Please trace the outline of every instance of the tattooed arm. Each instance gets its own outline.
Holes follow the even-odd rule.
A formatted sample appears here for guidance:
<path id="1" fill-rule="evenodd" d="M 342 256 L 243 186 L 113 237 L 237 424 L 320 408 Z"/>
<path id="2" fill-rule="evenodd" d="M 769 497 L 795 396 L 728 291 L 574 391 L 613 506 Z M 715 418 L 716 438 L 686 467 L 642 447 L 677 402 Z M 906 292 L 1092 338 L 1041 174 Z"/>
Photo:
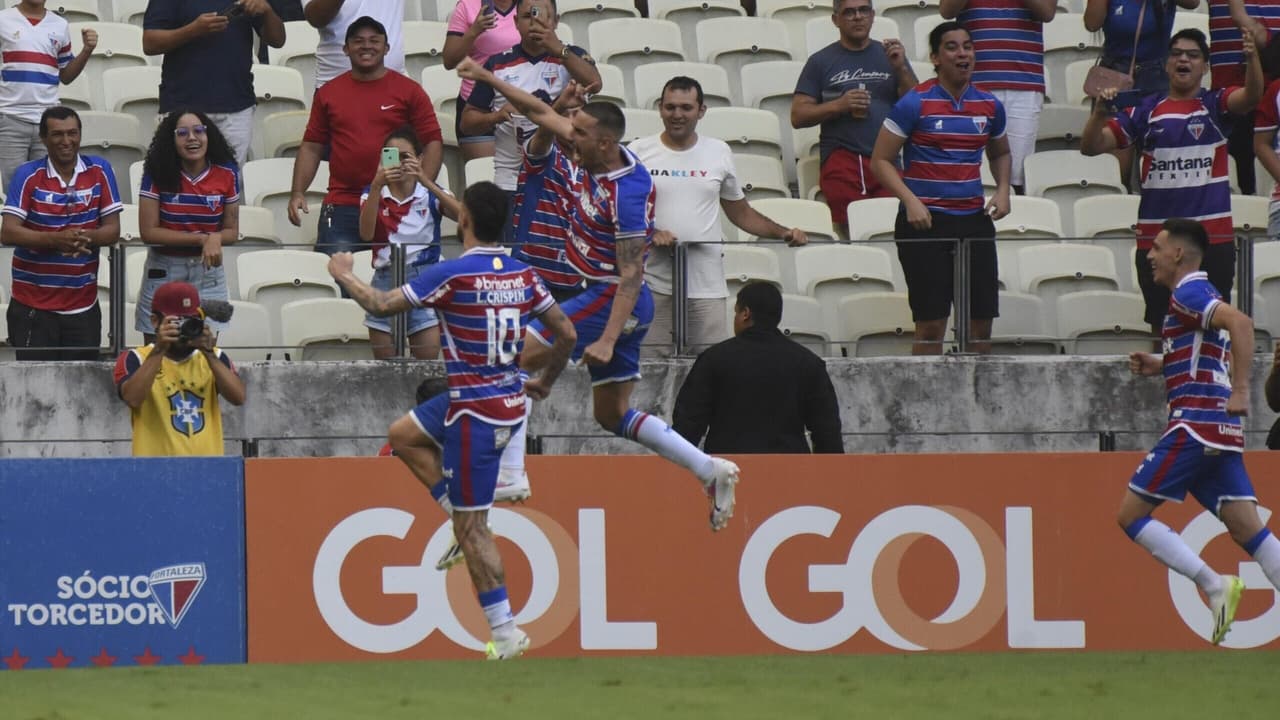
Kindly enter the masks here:
<path id="1" fill-rule="evenodd" d="M 612 359 L 614 345 L 620 336 L 627 321 L 631 316 L 639 297 L 643 281 L 643 259 L 646 241 L 644 235 L 617 239 L 616 244 L 616 260 L 620 278 L 619 287 L 614 296 L 608 321 L 600 338 L 583 350 L 583 361 L 588 364 L 605 365 Z"/>

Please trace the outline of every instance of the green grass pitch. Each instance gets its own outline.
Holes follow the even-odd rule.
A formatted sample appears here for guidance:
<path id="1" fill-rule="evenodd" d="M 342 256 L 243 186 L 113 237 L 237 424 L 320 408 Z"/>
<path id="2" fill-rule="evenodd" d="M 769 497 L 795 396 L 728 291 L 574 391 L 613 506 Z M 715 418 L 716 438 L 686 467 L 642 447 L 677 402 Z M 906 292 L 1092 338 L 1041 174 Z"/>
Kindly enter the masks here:
<path id="1" fill-rule="evenodd" d="M 1205 652 L 1177 653 L 1039 653 L 749 657 L 540 659 L 534 656 L 507 663 L 427 662 L 143 668 L 0 672 L 0 717 L 4 720 L 214 720 L 233 719 L 383 720 L 484 717 L 536 720 L 586 718 L 811 719 L 826 718 L 1070 720 L 1243 718 L 1280 717 L 1280 652 Z"/>

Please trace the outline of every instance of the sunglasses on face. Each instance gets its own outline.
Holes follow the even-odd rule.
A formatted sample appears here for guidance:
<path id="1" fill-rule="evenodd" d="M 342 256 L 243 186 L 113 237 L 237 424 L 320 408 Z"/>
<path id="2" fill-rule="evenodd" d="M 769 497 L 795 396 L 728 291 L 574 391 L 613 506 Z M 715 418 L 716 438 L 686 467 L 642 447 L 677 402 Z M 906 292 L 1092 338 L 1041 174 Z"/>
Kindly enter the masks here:
<path id="1" fill-rule="evenodd" d="M 196 136 L 205 136 L 207 129 L 205 125 L 196 125 L 189 128 L 185 127 L 179 127 L 175 129 L 175 135 L 179 138 L 187 138 L 193 135 Z"/>

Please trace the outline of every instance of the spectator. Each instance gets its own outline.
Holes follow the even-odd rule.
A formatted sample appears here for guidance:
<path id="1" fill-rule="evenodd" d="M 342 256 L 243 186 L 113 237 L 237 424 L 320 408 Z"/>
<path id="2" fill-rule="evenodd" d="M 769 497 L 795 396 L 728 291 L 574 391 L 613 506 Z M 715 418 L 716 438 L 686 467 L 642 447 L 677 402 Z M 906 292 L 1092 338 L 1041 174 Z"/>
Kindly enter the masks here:
<path id="1" fill-rule="evenodd" d="M 377 290 L 388 291 L 393 289 L 391 245 L 400 245 L 404 248 L 405 283 L 411 282 L 429 266 L 438 262 L 441 254 L 440 225 L 442 214 L 456 221 L 458 202 L 435 187 L 436 192 L 423 185 L 431 179 L 420 179 L 422 147 L 412 129 L 406 126 L 392 132 L 385 141 L 382 148 L 394 150 L 398 159 L 397 165 L 379 164 L 368 191 L 361 200 L 360 239 L 373 245 L 374 276 L 370 285 Z M 435 311 L 429 308 L 412 308 L 406 314 L 410 350 L 413 357 L 424 360 L 435 360 L 440 350 L 439 324 Z M 367 314 L 365 324 L 368 329 L 375 359 L 388 359 L 394 356 L 389 318 Z"/>
<path id="2" fill-rule="evenodd" d="M 351 70 L 333 79 L 316 93 L 304 137 L 295 160 L 288 217 L 292 225 L 301 226 L 301 213 L 310 213 L 304 193 L 314 179 L 325 149 L 329 145 L 330 181 L 319 218 L 316 250 L 329 254 L 359 249 L 359 200 L 375 174 L 383 139 L 400 126 L 410 125 L 424 148 L 419 160 L 424 175 L 433 178 L 438 174 L 443 156 L 442 137 L 433 106 L 420 84 L 399 73 L 389 72 L 383 61 L 387 53 L 387 32 L 377 20 L 364 15 L 353 22 L 347 30 L 344 48 L 350 59 Z"/>
<path id="3" fill-rule="evenodd" d="M 982 353 L 989 352 L 992 321 L 998 314 L 998 271 L 993 220 L 1009 214 L 1010 152 L 1003 104 L 993 95 L 972 85 L 974 50 L 969 33 L 961 23 L 950 21 L 939 24 L 929 35 L 931 59 L 938 77 L 912 90 L 895 105 L 877 139 L 872 161 L 872 172 L 902 201 L 894 229 L 915 325 L 913 355 L 940 354 L 954 293 L 954 238 L 967 239 L 971 258 L 966 270 L 970 278 L 970 336 L 976 341 L 970 349 Z M 980 170 L 985 147 L 998 188 L 985 209 Z M 903 154 L 904 170 L 901 178 L 893 164 L 900 150 Z M 910 242 L 927 238 L 939 238 L 937 242 Z"/>
<path id="4" fill-rule="evenodd" d="M 139 199 L 139 225 L 142 241 L 150 245 L 136 311 L 135 326 L 149 344 L 155 341 L 155 329 L 152 323 L 152 297 L 160 286 L 177 280 L 195 285 L 204 299 L 230 300 L 223 262 L 223 247 L 238 241 L 239 191 L 240 180 L 232 149 L 211 117 L 197 111 L 181 110 L 167 114 L 158 126 L 145 159 Z"/>
<path id="5" fill-rule="evenodd" d="M 272 47 L 281 47 L 285 40 L 285 27 L 268 0 L 237 0 L 229 6 L 225 0 L 149 0 L 144 18 L 143 49 L 147 55 L 164 55 L 159 93 L 160 113 L 170 113 L 183 107 L 201 111 L 218 126 L 234 151 L 235 162 L 242 167 L 247 160 L 252 138 L 254 108 L 256 101 L 251 70 L 255 33 Z"/>
<path id="6" fill-rule="evenodd" d="M 16 349 L 17 360 L 96 360 L 101 339 L 101 311 L 96 297 L 100 247 L 113 245 L 119 240 L 121 204 L 112 167 L 103 158 L 80 155 L 81 119 L 72 108 L 56 106 L 43 111 L 38 130 L 49 156 L 20 165 L 10 182 L 0 225 L 0 244 L 17 246 L 12 259 L 12 296 L 7 313 L 9 341 Z"/>
<path id="7" fill-rule="evenodd" d="M 812 441 L 812 453 L 843 453 L 841 426 L 837 396 L 822 359 L 778 331 L 784 301 L 778 289 L 769 283 L 757 281 L 746 284 L 739 290 L 733 316 L 733 337 L 706 350 L 697 359 L 681 387 L 674 407 L 673 428 L 685 439 L 709 453 L 811 453 L 807 430 Z"/>
<path id="8" fill-rule="evenodd" d="M 1263 77 L 1251 34 L 1244 34 L 1244 55 L 1249 59 L 1245 86 L 1206 91 L 1200 85 L 1208 66 L 1209 49 L 1202 31 L 1187 28 L 1171 38 L 1167 68 L 1170 79 L 1169 93 L 1146 96 L 1137 106 L 1111 116 L 1109 102 L 1116 94 L 1113 88 L 1103 91 L 1081 135 L 1081 153 L 1095 155 L 1138 144 L 1143 156 L 1135 268 L 1145 302 L 1145 319 L 1158 337 L 1172 293 L 1154 281 L 1148 254 L 1165 219 L 1179 217 L 1199 221 L 1208 232 L 1210 246 L 1200 266 L 1228 304 L 1235 275 L 1234 237 L 1226 156 L 1222 151 L 1234 123 L 1244 119 L 1257 105 L 1263 93 Z"/>
<path id="9" fill-rule="evenodd" d="M 1280 30 L 1280 13 L 1275 0 L 1256 0 L 1247 4 L 1241 0 L 1207 0 L 1210 17 L 1209 65 L 1211 90 L 1219 90 L 1246 85 L 1248 59 L 1244 53 L 1241 27 L 1251 30 L 1255 47 L 1260 49 L 1268 45 L 1270 36 Z M 1253 138 L 1254 115 L 1249 111 L 1244 118 L 1235 122 L 1228 138 L 1228 153 L 1235 159 L 1238 188 L 1242 194 L 1251 195 L 1256 192 Z"/>
<path id="10" fill-rule="evenodd" d="M 517 4 L 517 26 L 520 36 L 520 43 L 486 60 L 484 66 L 505 81 L 530 93 L 549 104 L 560 95 L 571 78 L 584 88 L 599 88 L 601 81 L 593 62 L 582 48 L 563 44 L 554 33 L 558 22 L 554 0 L 520 0 Z M 494 135 L 494 182 L 514 199 L 519 172 L 523 163 L 523 143 L 536 131 L 536 126 L 521 115 L 487 83 L 476 83 L 461 113 L 461 130 L 473 136 Z M 513 225 L 508 221 L 507 242 L 514 241 Z"/>
<path id="11" fill-rule="evenodd" d="M 653 293 L 654 315 L 649 332 L 652 342 L 644 347 L 647 355 L 666 356 L 672 353 L 673 331 L 672 297 L 677 291 L 672 270 L 672 247 L 678 243 L 686 247 L 686 343 L 699 351 L 728 337 L 725 274 L 722 249 L 723 237 L 720 210 L 738 227 L 755 236 L 782 239 L 794 247 L 808 242 L 803 230 L 781 226 L 758 212 L 748 203 L 739 184 L 730 147 L 722 140 L 697 135 L 697 124 L 706 112 L 703 91 L 696 79 L 680 76 L 670 79 L 663 88 L 659 110 L 665 128 L 662 133 L 634 141 L 629 147 L 652 176 L 656 192 L 654 246 L 645 267 L 645 279 Z"/>
<path id="12" fill-rule="evenodd" d="M 307 22 L 320 31 L 320 41 L 316 51 L 316 74 L 314 87 L 317 92 L 324 85 L 348 70 L 348 28 L 359 18 L 368 17 L 377 21 L 383 28 L 387 47 L 385 66 L 403 75 L 406 71 L 402 26 L 405 0 L 303 0 L 303 13 Z"/>
<path id="13" fill-rule="evenodd" d="M 83 49 L 78 55 L 72 56 L 68 24 L 60 15 L 47 11 L 45 0 L 21 0 L 17 5 L 0 10 L 0 65 L 3 75 L 0 85 L 0 181 L 7 183 L 13 180 L 18 166 L 46 155 L 39 131 L 41 115 L 46 109 L 59 105 L 58 83 L 69 84 L 81 74 L 98 42 L 97 32 L 88 28 L 81 30 Z"/>
<path id="14" fill-rule="evenodd" d="M 1057 9 L 1056 0 L 941 0 L 940 13 L 944 19 L 956 19 L 971 30 L 976 60 L 972 82 L 978 89 L 993 94 L 1001 103 L 1007 116 L 1007 140 L 1011 153 L 1011 184 L 1019 193 L 1023 192 L 1024 182 L 1023 165 L 1026 157 L 1034 153 L 1039 120 L 1045 92 L 1043 54 L 1043 24 L 1053 20 Z"/>
<path id="15" fill-rule="evenodd" d="M 219 395 L 235 406 L 243 405 L 247 392 L 230 358 L 214 345 L 214 332 L 207 323 L 195 337 L 182 332 L 185 320 L 204 320 L 199 293 L 193 285 L 183 282 L 169 282 L 160 286 L 153 295 L 151 324 L 158 330 L 154 343 L 124 352 L 116 361 L 114 377 L 118 395 L 129 407 L 133 434 L 132 451 L 134 456 L 218 456 L 224 454 L 223 435 Z"/>
<path id="16" fill-rule="evenodd" d="M 301 0 L 268 0 L 276 14 L 282 22 L 306 21 L 305 15 L 302 9 Z M 258 63 L 263 64 L 269 64 L 269 57 L 266 43 L 259 43 L 257 53 Z"/>
<path id="17" fill-rule="evenodd" d="M 903 44 L 897 40 L 874 41 L 869 38 L 875 12 L 870 0 L 835 0 L 831 21 L 839 30 L 839 40 L 813 54 L 806 62 L 801 72 L 792 101 L 791 123 L 796 129 L 820 124 L 820 188 L 830 208 L 833 222 L 847 232 L 847 207 L 850 202 L 873 197 L 891 196 L 869 170 L 870 157 L 880 128 L 894 103 L 919 82 L 905 56 Z"/>
<path id="18" fill-rule="evenodd" d="M 458 0 L 449 22 L 442 52 L 443 65 L 447 69 L 453 69 L 467 56 L 483 65 L 490 57 L 508 50 L 521 43 L 522 38 L 516 26 L 517 0 Z M 467 135 L 461 125 L 462 115 L 475 85 L 473 80 L 463 77 L 458 98 L 455 130 L 463 160 L 495 155 L 495 138 L 494 134 Z"/>

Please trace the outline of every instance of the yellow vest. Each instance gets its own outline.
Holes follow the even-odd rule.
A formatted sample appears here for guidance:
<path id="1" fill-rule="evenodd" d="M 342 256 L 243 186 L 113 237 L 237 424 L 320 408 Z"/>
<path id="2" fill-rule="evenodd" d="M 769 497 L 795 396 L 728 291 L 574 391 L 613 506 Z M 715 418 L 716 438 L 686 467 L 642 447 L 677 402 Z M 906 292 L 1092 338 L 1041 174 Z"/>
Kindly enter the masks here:
<path id="1" fill-rule="evenodd" d="M 220 456 L 224 454 L 223 437 L 219 398 L 213 373 L 205 354 L 195 350 L 187 359 L 177 361 L 165 356 L 147 397 L 138 409 L 131 409 L 133 435 L 132 448 L 134 456 Z M 135 349 L 140 361 L 145 361 L 154 349 L 154 344 Z M 214 354 L 221 357 L 222 352 L 215 347 Z"/>

